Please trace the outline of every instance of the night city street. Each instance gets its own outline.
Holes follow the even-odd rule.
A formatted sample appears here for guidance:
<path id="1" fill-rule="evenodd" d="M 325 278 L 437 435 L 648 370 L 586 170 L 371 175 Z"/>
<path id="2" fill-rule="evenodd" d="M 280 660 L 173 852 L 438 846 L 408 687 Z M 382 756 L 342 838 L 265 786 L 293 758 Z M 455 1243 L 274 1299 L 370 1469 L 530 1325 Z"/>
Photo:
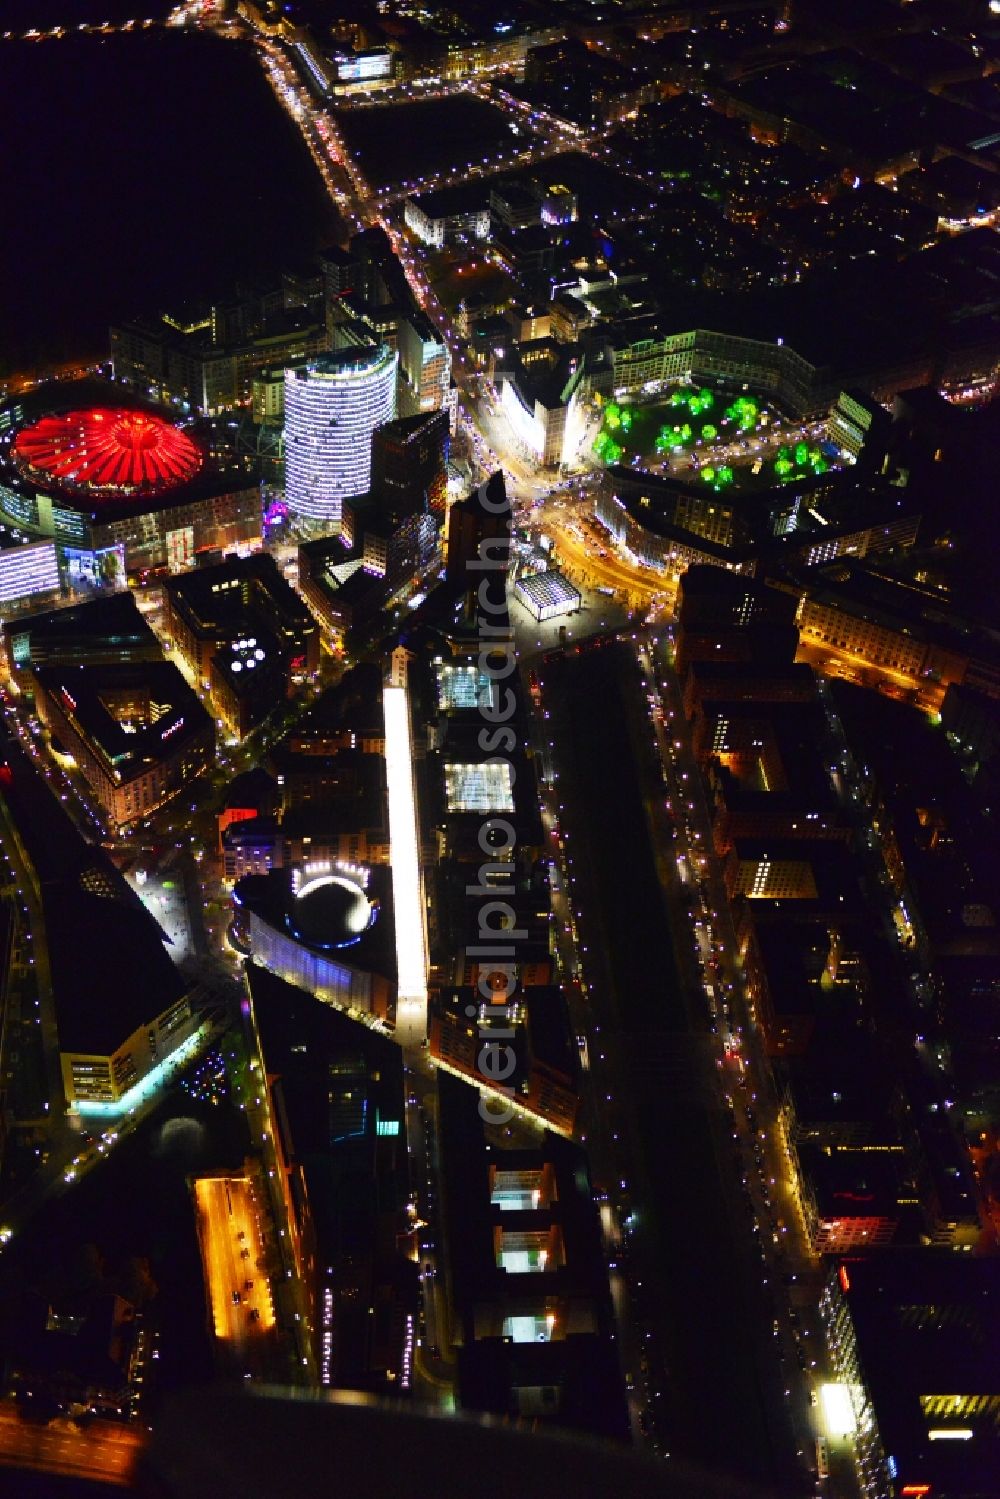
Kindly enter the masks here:
<path id="1" fill-rule="evenodd" d="M 0 322 L 0 1496 L 291 1499 L 341 1490 L 486 1499 L 573 1493 L 690 1499 L 996 1499 L 1000 1494 L 1000 879 L 1000 645 L 993 482 L 1000 422 L 1000 3 L 716 0 L 407 7 L 387 0 L 7 0 L 0 23 L 6 264 Z"/>

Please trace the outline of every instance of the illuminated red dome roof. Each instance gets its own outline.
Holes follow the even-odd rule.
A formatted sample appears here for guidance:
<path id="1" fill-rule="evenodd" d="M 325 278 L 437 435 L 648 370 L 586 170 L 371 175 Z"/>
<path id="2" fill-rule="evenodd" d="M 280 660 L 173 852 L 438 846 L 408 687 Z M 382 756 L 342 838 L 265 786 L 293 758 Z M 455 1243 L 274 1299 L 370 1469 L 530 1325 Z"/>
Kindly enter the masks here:
<path id="1" fill-rule="evenodd" d="M 62 484 L 96 491 L 117 492 L 141 489 L 147 492 L 171 487 L 192 479 L 202 465 L 201 451 L 185 433 L 156 414 L 130 409 L 93 408 L 46 416 L 18 433 L 14 443 L 14 456 L 24 468 Z"/>

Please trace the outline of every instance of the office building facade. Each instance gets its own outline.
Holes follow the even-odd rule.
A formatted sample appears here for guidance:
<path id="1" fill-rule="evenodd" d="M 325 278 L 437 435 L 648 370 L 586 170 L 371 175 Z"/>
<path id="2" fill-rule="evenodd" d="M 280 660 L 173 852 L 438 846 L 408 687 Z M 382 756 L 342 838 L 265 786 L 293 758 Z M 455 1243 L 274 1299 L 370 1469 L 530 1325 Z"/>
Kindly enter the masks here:
<path id="1" fill-rule="evenodd" d="M 35 669 L 35 701 L 40 720 L 72 756 L 110 822 L 117 828 L 127 827 L 150 815 L 211 765 L 214 759 L 214 730 L 213 721 L 175 665 L 162 661 L 99 665 L 40 666 Z"/>
<path id="2" fill-rule="evenodd" d="M 343 500 L 367 492 L 370 481 L 372 432 L 395 416 L 397 355 L 384 344 L 340 350 L 286 373 L 285 408 L 286 499 L 293 516 L 332 531 L 340 528 Z"/>
<path id="3" fill-rule="evenodd" d="M 40 595 L 54 594 L 60 590 L 60 578 L 55 544 L 51 541 L 41 541 L 31 544 L 7 548 L 0 552 L 0 604 L 9 605 L 17 601 Z"/>

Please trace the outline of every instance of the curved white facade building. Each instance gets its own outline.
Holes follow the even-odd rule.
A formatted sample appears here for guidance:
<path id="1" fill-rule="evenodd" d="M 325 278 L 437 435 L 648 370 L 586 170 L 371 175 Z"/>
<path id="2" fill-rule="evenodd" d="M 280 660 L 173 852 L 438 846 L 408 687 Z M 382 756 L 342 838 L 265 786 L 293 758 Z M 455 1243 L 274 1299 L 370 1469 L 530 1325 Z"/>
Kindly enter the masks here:
<path id="1" fill-rule="evenodd" d="M 330 531 L 340 526 L 343 500 L 366 493 L 370 485 L 371 437 L 375 428 L 395 418 L 397 356 L 385 343 L 324 354 L 302 367 L 285 371 L 285 498 L 291 512 L 298 517 L 325 525 Z"/>

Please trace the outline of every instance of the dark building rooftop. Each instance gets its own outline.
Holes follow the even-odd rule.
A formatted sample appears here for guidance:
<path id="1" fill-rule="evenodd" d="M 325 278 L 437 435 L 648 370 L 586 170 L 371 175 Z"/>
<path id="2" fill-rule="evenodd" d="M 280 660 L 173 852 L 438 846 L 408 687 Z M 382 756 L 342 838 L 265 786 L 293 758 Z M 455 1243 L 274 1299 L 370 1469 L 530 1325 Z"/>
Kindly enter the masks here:
<path id="1" fill-rule="evenodd" d="M 372 1165 L 377 1139 L 393 1139 L 400 1193 L 398 1207 L 404 1205 L 407 1174 L 402 1051 L 395 1042 L 253 963 L 248 971 L 255 1016 L 267 1069 L 281 1076 L 283 1109 L 299 1159 L 312 1159 L 312 1184 L 322 1188 L 317 1199 L 310 1190 L 310 1205 L 323 1223 L 335 1224 L 338 1214 L 336 1182 L 348 1161 L 342 1161 L 339 1170 L 331 1155 L 336 1147 L 350 1145 Z M 377 1129 L 378 1121 L 396 1124 L 392 1132 Z M 350 1078 L 359 1083 L 358 1096 L 350 1097 Z"/>
<path id="2" fill-rule="evenodd" d="M 277 1134 L 288 1166 L 296 1216 L 314 1265 L 313 1295 L 323 1288 L 317 1313 L 334 1332 L 323 1350 L 324 1380 L 351 1388 L 399 1389 L 404 1369 L 407 1317 L 412 1325 L 417 1309 L 416 1267 L 402 1251 L 409 1177 L 402 1050 L 394 1042 L 251 963 L 248 978 L 263 1060 L 274 1102 Z"/>
<path id="3" fill-rule="evenodd" d="M 280 572 L 274 559 L 269 553 L 258 552 L 246 557 L 233 557 L 213 566 L 194 570 L 168 580 L 165 586 L 174 607 L 182 610 L 195 632 L 238 629 L 254 607 L 263 607 L 278 620 L 307 635 L 316 632 L 316 625 L 306 606 Z"/>
<path id="4" fill-rule="evenodd" d="M 177 739 L 187 742 L 194 734 L 211 729 L 211 717 L 173 662 L 159 660 L 134 663 L 40 666 L 34 670 L 39 685 L 70 714 L 118 780 L 128 780 L 175 749 Z"/>
<path id="5" fill-rule="evenodd" d="M 227 785 L 222 803 L 223 809 L 253 809 L 259 813 L 274 812 L 280 799 L 278 785 L 263 767 L 255 767 L 238 775 Z"/>
<path id="6" fill-rule="evenodd" d="M 15 666 L 42 664 L 56 661 L 85 659 L 89 662 L 159 660 L 161 652 L 158 640 L 138 608 L 134 595 L 126 590 L 67 607 L 25 614 L 4 623 L 4 634 L 9 643 L 9 653 Z"/>
<path id="7" fill-rule="evenodd" d="M 891 1143 L 899 1141 L 899 1130 L 892 1117 L 894 1079 L 870 1037 L 857 1028 L 839 1027 L 840 1035 L 828 1033 L 818 1037 L 809 1057 L 781 1063 L 784 1092 L 793 1109 L 799 1138 L 812 1138 L 823 1144 L 853 1135 L 855 1142 Z"/>
<path id="8" fill-rule="evenodd" d="M 534 1416 L 601 1435 L 625 1439 L 627 1428 L 620 1374 L 610 1331 L 610 1300 L 598 1218 L 584 1153 L 575 1143 L 547 1134 L 538 1150 L 509 1151 L 487 1144 L 476 1088 L 444 1073 L 438 1072 L 439 1131 L 450 1292 L 459 1346 L 459 1394 L 465 1406 L 503 1416 Z M 544 1340 L 519 1338 L 503 1329 L 512 1319 L 538 1319 L 543 1327 L 552 1314 Z M 537 1240 L 551 1245 L 539 1273 L 528 1268 L 532 1251 L 524 1246 Z M 536 1408 L 532 1401 L 540 1386 L 551 1389 L 549 1401 Z M 524 1190 L 528 1178 L 538 1182 L 535 1195 Z M 507 1196 L 506 1182 L 518 1185 L 513 1197 Z"/>
<path id="9" fill-rule="evenodd" d="M 165 950 L 162 930 L 101 849 L 86 843 L 19 747 L 7 742 L 0 767 L 0 804 L 31 862 L 43 909 L 47 952 L 50 965 L 60 1049 L 109 1055 L 139 1026 L 153 1019 L 188 988 Z"/>
<path id="10" fill-rule="evenodd" d="M 995 1259 L 932 1253 L 922 1250 L 849 1263 L 839 1285 L 854 1327 L 860 1373 L 871 1399 L 884 1454 L 894 1459 L 900 1493 L 910 1484 L 910 1491 L 946 1495 L 951 1499 L 976 1499 L 996 1491 L 1000 1480 L 1000 1436 L 996 1420 L 996 1349 L 1000 1341 L 1000 1267 Z M 965 1440 L 943 1440 L 931 1434 L 952 1428 L 972 1432 Z"/>
<path id="11" fill-rule="evenodd" d="M 705 702 L 725 701 L 732 702 L 763 703 L 814 700 L 816 689 L 814 671 L 807 663 L 770 664 L 735 662 L 693 661 L 688 669 L 688 678 L 698 698 Z"/>
<path id="12" fill-rule="evenodd" d="M 353 749 L 340 749 L 337 753 L 324 754 L 295 750 L 288 740 L 270 750 L 269 765 L 282 780 L 283 826 L 289 835 L 317 832 L 322 829 L 349 832 L 357 828 L 381 827 L 385 820 L 386 790 L 385 762 L 382 756 Z"/>
<path id="13" fill-rule="evenodd" d="M 828 1152 L 815 1146 L 808 1146 L 799 1152 L 802 1169 L 808 1180 L 819 1217 L 826 1219 L 875 1218 L 895 1218 L 899 1212 L 899 1198 L 903 1172 L 902 1157 L 891 1152 L 836 1151 Z"/>
<path id="14" fill-rule="evenodd" d="M 361 662 L 345 673 L 339 683 L 325 689 L 298 721 L 288 741 L 295 749 L 311 741 L 335 735 L 343 731 L 352 733 L 358 737 L 382 737 L 384 733 L 384 716 L 382 690 L 382 671 L 372 662 Z"/>

